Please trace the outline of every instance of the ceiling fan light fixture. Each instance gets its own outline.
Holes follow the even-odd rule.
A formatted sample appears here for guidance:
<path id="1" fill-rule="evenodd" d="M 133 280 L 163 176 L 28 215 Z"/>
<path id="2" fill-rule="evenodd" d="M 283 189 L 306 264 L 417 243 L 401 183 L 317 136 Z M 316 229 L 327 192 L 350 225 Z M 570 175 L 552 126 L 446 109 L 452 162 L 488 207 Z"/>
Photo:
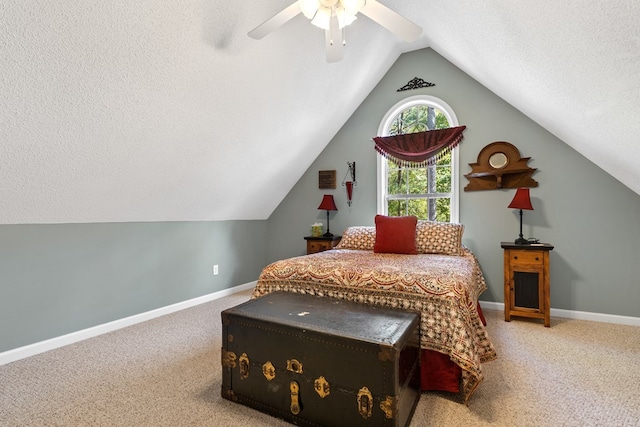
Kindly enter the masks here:
<path id="1" fill-rule="evenodd" d="M 332 13 L 331 9 L 323 7 L 319 7 L 314 17 L 311 22 L 314 25 L 318 27 L 326 30 L 330 28 L 330 22 Z"/>
<path id="2" fill-rule="evenodd" d="M 306 18 L 310 19 L 314 18 L 318 10 L 321 6 L 320 0 L 298 0 L 298 3 L 302 12 Z"/>
<path id="3" fill-rule="evenodd" d="M 249 36 L 255 39 L 260 39 L 295 17 L 299 14 L 303 14 L 315 26 L 325 30 L 325 41 L 327 56 L 327 62 L 336 62 L 342 60 L 346 28 L 357 19 L 357 15 L 361 14 L 374 21 L 407 42 L 411 42 L 417 39 L 422 32 L 422 28 L 375 0 L 295 0 L 290 5 L 249 32 Z M 337 43 L 340 38 L 343 44 Z"/>
<path id="4" fill-rule="evenodd" d="M 366 0 L 341 0 L 340 3 L 343 8 L 344 8 L 345 12 L 349 15 L 355 16 L 366 4 Z"/>
<path id="5" fill-rule="evenodd" d="M 330 27 L 330 21 L 333 15 L 337 16 L 339 28 L 341 29 L 351 24 L 357 19 L 356 15 L 361 8 L 366 4 L 365 0 L 298 0 L 298 4 L 304 16 L 311 20 L 312 24 L 327 31 Z"/>
<path id="6" fill-rule="evenodd" d="M 354 22 L 357 18 L 356 14 L 351 14 L 345 9 L 341 7 L 336 10 L 339 26 L 339 28 L 342 29 L 347 26 Z"/>

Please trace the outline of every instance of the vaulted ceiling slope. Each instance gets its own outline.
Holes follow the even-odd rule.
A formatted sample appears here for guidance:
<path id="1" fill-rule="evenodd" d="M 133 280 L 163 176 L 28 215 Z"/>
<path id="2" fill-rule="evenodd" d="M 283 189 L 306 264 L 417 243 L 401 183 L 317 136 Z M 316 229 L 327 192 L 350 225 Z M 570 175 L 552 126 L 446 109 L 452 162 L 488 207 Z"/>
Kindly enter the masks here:
<path id="1" fill-rule="evenodd" d="M 364 16 L 347 28 L 348 45 L 341 63 L 325 63 L 323 33 L 300 15 L 258 42 L 245 33 L 295 0 L 254 1 L 188 0 L 173 2 L 112 0 L 108 2 L 4 0 L 0 6 L 0 224 L 78 222 L 266 219 L 402 52 L 429 46 L 635 191 L 640 194 L 640 119 L 640 3 L 635 0 L 573 2 L 550 0 L 532 2 L 456 0 L 380 0 L 383 4 L 423 26 L 421 39 L 408 45 Z"/>

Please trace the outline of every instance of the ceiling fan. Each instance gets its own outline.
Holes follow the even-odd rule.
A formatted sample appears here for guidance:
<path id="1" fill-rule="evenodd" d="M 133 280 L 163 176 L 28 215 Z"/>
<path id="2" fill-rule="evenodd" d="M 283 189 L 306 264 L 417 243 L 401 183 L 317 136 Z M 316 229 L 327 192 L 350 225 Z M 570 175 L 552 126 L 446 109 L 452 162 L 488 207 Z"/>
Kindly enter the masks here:
<path id="1" fill-rule="evenodd" d="M 248 33 L 249 36 L 255 39 L 260 39 L 301 13 L 311 20 L 312 24 L 325 30 L 326 53 L 328 62 L 336 62 L 342 60 L 345 41 L 344 34 L 346 26 L 350 24 L 357 18 L 356 14 L 361 13 L 408 42 L 415 40 L 422 32 L 422 28 L 375 0 L 298 0 Z"/>

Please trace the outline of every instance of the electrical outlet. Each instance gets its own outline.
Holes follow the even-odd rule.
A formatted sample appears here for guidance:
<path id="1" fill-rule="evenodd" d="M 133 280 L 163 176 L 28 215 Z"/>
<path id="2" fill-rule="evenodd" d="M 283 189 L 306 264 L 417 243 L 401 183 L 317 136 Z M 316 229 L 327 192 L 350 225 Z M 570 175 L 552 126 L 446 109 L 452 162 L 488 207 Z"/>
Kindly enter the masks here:
<path id="1" fill-rule="evenodd" d="M 218 265 L 216 264 L 217 265 L 213 265 L 213 275 L 218 275 L 219 273 Z"/>

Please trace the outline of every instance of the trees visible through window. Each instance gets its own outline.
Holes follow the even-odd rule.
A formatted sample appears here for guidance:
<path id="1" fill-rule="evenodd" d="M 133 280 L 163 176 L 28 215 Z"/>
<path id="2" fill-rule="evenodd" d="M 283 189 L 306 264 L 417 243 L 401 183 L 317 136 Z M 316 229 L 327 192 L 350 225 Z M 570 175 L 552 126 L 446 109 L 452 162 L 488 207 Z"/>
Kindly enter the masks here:
<path id="1" fill-rule="evenodd" d="M 380 156 L 379 205 L 378 212 L 392 216 L 414 215 L 421 219 L 445 222 L 457 221 L 457 203 L 452 203 L 457 199 L 454 186 L 454 170 L 453 153 L 450 152 L 440 158 L 432 165 L 424 167 L 400 167 L 393 162 Z M 444 109 L 430 98 L 424 97 L 414 97 L 390 110 L 382 124 L 384 136 L 412 133 L 457 126 L 455 115 Z"/>

